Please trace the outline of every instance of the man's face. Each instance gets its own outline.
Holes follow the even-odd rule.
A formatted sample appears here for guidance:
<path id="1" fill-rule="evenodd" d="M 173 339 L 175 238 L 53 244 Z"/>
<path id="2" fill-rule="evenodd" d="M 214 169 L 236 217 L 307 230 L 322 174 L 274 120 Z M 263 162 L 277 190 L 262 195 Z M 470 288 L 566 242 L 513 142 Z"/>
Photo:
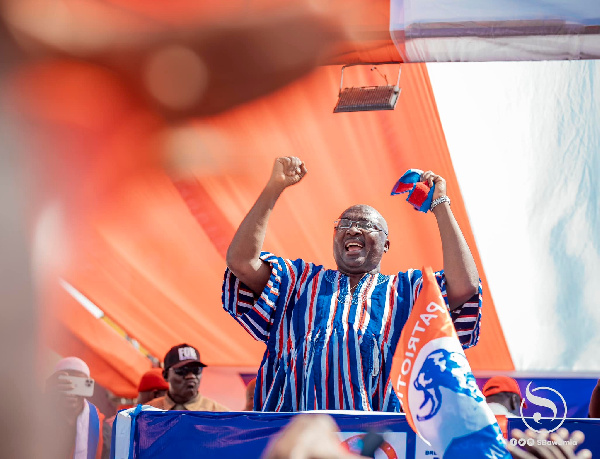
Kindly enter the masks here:
<path id="1" fill-rule="evenodd" d="M 202 372 L 202 368 L 197 365 L 192 364 L 188 364 L 178 368 L 169 368 L 168 373 L 169 393 L 176 398 L 184 403 L 192 399 L 197 395 Z M 197 376 L 194 372 L 198 372 Z"/>
<path id="2" fill-rule="evenodd" d="M 333 245 L 334 257 L 339 271 L 345 274 L 359 274 L 371 272 L 379 272 L 382 255 L 389 249 L 389 241 L 384 231 L 372 231 L 362 230 L 356 227 L 354 222 L 351 227 L 346 229 L 334 229 L 334 238 Z M 367 221 L 387 232 L 387 224 L 381 215 L 374 209 L 368 206 L 358 205 L 345 210 L 340 217 L 354 221 Z"/>

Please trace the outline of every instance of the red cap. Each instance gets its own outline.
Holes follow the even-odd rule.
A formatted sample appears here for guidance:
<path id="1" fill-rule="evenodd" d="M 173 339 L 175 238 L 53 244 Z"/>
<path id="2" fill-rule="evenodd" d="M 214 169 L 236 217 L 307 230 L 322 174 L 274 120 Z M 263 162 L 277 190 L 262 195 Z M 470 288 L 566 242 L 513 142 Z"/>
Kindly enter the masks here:
<path id="1" fill-rule="evenodd" d="M 141 379 L 138 388 L 138 392 L 141 392 L 157 390 L 168 390 L 169 386 L 163 377 L 161 368 L 154 368 L 144 373 Z"/>
<path id="2" fill-rule="evenodd" d="M 487 381 L 483 387 L 482 392 L 485 397 L 503 392 L 508 392 L 517 394 L 522 399 L 520 388 L 516 380 L 507 376 L 494 376 Z M 527 405 L 528 404 L 524 403 L 523 405 L 526 409 Z"/>

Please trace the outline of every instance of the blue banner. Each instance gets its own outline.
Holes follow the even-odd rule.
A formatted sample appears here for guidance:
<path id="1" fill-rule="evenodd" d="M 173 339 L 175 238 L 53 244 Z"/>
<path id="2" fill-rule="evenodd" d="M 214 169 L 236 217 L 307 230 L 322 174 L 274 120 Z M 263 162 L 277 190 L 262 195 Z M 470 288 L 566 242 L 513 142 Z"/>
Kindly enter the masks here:
<path id="1" fill-rule="evenodd" d="M 547 387 L 555 390 L 563 396 L 567 409 L 566 416 L 572 418 L 587 418 L 589 405 L 592 392 L 597 383 L 598 379 L 584 378 L 521 378 L 517 377 L 515 378 L 520 388 L 522 397 L 526 398 L 526 391 L 527 387 L 531 382 L 530 391 L 540 388 Z M 543 417 L 553 417 L 551 412 L 530 402 L 523 410 L 523 415 L 527 417 L 533 417 L 538 410 Z M 542 395 L 549 397 L 557 404 L 562 404 L 562 400 L 546 390 Z M 477 378 L 477 384 L 482 389 L 488 378 Z"/>
<path id="2" fill-rule="evenodd" d="M 583 449 L 589 449 L 592 453 L 593 458 L 600 454 L 600 419 L 565 419 L 560 426 L 565 428 L 570 432 L 577 430 L 581 431 L 585 435 L 585 439 L 581 447 Z M 509 436 L 512 429 L 518 429 L 522 431 L 528 428 L 527 424 L 537 430 L 545 429 L 550 431 L 558 426 L 552 418 L 542 418 L 537 421 L 533 418 L 519 418 L 508 418 L 508 428 Z"/>
<path id="3" fill-rule="evenodd" d="M 166 412 L 144 411 L 136 419 L 133 440 L 133 458 L 146 459 L 144 458 L 164 459 L 202 452 L 202 457 L 207 458 L 239 457 L 258 458 L 267 445 L 269 438 L 281 430 L 295 414 L 289 413 L 268 413 L 246 412 L 222 413 L 200 412 Z M 386 456 L 401 459 L 415 459 L 415 446 L 416 436 L 402 414 L 336 414 L 331 414 L 340 428 L 340 438 L 352 449 L 363 434 L 369 431 L 384 433 L 385 444 L 381 448 L 386 450 Z"/>
<path id="4" fill-rule="evenodd" d="M 116 435 L 126 438 L 125 448 L 116 455 L 117 459 L 163 459 L 187 456 L 209 458 L 239 457 L 259 458 L 271 437 L 285 427 L 296 414 L 288 413 L 235 412 L 229 413 L 163 411 L 140 411 L 135 416 L 135 422 L 130 423 L 134 431 L 128 431 L 128 424 L 122 416 L 118 415 L 115 431 Z M 329 412 L 340 428 L 340 440 L 346 443 L 351 451 L 360 452 L 361 438 L 365 433 L 373 431 L 383 434 L 385 442 L 376 453 L 376 458 L 399 459 L 442 459 L 438 454 L 417 437 L 402 414 L 358 413 Z M 570 431 L 581 430 L 586 438 L 583 447 L 591 450 L 594 455 L 600 454 L 600 419 L 565 419 L 562 425 Z M 525 422 L 535 427 L 552 429 L 551 419 L 542 418 L 539 423 L 533 418 L 508 418 L 508 430 L 527 428 Z"/>

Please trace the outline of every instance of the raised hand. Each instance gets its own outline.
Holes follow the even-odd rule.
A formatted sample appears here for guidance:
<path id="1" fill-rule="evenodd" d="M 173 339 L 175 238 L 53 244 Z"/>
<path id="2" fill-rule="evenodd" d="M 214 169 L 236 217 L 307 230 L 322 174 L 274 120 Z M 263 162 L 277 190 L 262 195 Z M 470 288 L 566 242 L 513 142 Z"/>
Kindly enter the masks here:
<path id="1" fill-rule="evenodd" d="M 303 162 L 298 157 L 280 157 L 275 160 L 271 176 L 268 184 L 282 190 L 299 182 L 306 174 L 307 170 Z"/>
<path id="2" fill-rule="evenodd" d="M 435 183 L 435 189 L 433 199 L 434 200 L 442 196 L 446 195 L 446 182 L 444 178 L 440 176 L 435 174 L 430 170 L 421 173 L 421 182 L 427 182 L 431 188 Z"/>
<path id="3" fill-rule="evenodd" d="M 71 381 L 68 377 L 68 373 L 64 372 L 56 372 L 47 379 L 46 384 L 46 392 L 53 394 L 59 394 L 67 392 L 71 390 L 75 387 Z"/>

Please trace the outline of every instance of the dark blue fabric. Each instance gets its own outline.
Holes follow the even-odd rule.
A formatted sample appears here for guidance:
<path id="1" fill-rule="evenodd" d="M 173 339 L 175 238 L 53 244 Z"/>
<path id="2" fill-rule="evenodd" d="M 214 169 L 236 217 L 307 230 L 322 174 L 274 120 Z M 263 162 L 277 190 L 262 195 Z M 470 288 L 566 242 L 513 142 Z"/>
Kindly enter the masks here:
<path id="1" fill-rule="evenodd" d="M 145 411 L 140 413 L 133 425 L 131 459 L 164 459 L 178 457 L 226 458 L 230 457 L 259 458 L 270 438 L 288 424 L 295 414 L 290 413 L 234 412 L 228 413 L 159 411 Z M 420 451 L 419 457 L 437 458 L 434 452 L 421 445 L 418 449 L 416 436 L 402 414 L 350 414 L 332 413 L 333 417 L 342 432 L 352 439 L 356 439 L 356 433 L 372 431 L 391 435 L 399 435 L 406 444 L 406 459 L 415 459 L 415 455 Z M 583 447 L 591 450 L 595 455 L 600 454 L 600 419 L 566 419 L 563 424 L 569 431 L 581 430 L 586 437 Z M 522 430 L 526 427 L 520 418 L 508 418 L 509 433 L 514 427 Z M 458 442 L 453 447 L 453 451 L 463 447 L 468 448 L 468 442 Z M 490 431 L 490 438 L 498 433 Z M 533 423 L 533 418 L 527 418 L 529 423 Z M 398 453 L 398 458 L 402 459 L 402 455 Z M 547 428 L 551 425 L 541 424 Z"/>
<path id="2" fill-rule="evenodd" d="M 530 390 L 540 387 L 549 387 L 559 392 L 564 397 L 567 407 L 567 417 L 574 418 L 584 418 L 588 416 L 588 412 L 589 404 L 592 392 L 597 383 L 597 379 L 585 378 L 520 378 L 515 378 L 520 388 L 522 396 L 526 397 L 526 387 L 531 382 Z M 528 407 L 523 409 L 524 416 L 533 416 L 537 410 L 544 417 L 552 416 L 551 412 L 548 408 L 542 407 L 538 407 L 529 402 Z M 557 405 L 561 403 L 560 399 L 550 392 L 541 393 L 535 392 L 538 395 L 548 397 Z M 488 378 L 477 378 L 478 386 L 482 389 Z"/>
<path id="3" fill-rule="evenodd" d="M 87 401 L 89 408 L 89 417 L 88 438 L 87 459 L 95 459 L 98 446 L 100 431 L 100 421 L 98 411 L 95 405 Z"/>
<path id="4" fill-rule="evenodd" d="M 289 413 L 236 412 L 228 413 L 166 411 L 168 412 L 144 411 L 137 417 L 135 438 L 133 459 L 163 459 L 179 457 L 226 458 L 258 458 L 264 450 L 270 438 L 288 424 L 295 414 Z M 370 431 L 400 433 L 407 446 L 407 459 L 414 459 L 416 438 L 403 415 L 396 414 L 366 415 L 348 415 L 332 414 L 342 432 L 363 433 Z"/>

